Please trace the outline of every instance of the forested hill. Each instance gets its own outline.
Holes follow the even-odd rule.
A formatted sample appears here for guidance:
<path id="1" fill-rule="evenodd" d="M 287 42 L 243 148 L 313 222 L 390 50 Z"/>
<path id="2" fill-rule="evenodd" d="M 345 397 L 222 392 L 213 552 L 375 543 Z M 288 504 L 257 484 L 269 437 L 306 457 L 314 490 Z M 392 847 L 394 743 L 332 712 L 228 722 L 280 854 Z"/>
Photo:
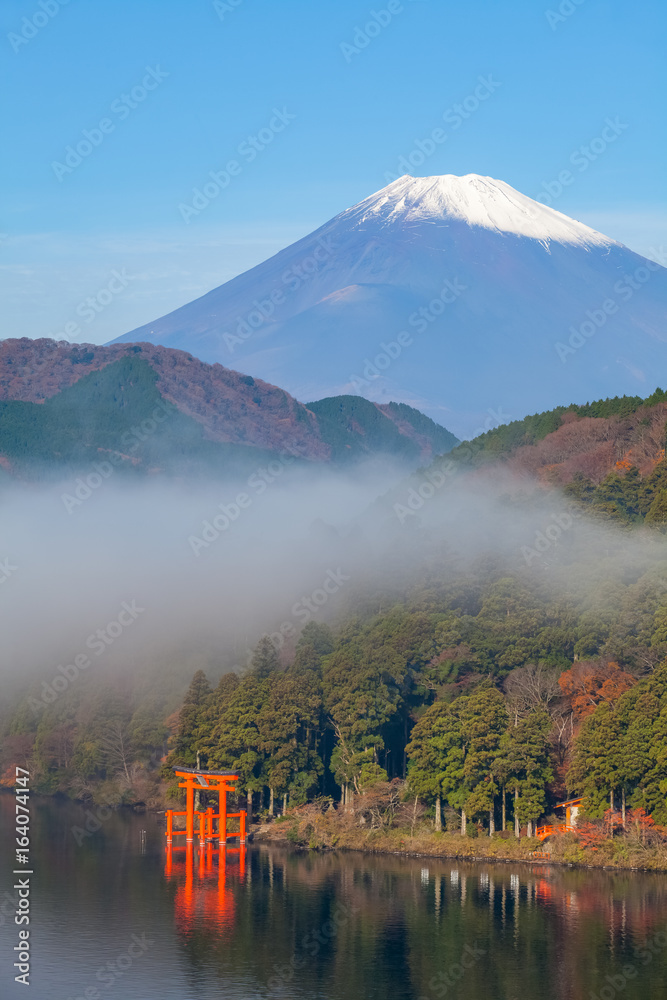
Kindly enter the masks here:
<path id="1" fill-rule="evenodd" d="M 626 807 L 639 823 L 667 824 L 667 665 L 667 478 L 664 443 L 667 403 L 659 390 L 647 400 L 611 400 L 532 418 L 455 449 L 449 461 L 475 489 L 463 491 L 468 516 L 441 530 L 413 521 L 411 531 L 395 517 L 390 551 L 380 556 L 357 530 L 336 541 L 341 567 L 357 553 L 359 568 L 324 607 L 296 605 L 291 618 L 257 623 L 271 635 L 259 642 L 251 662 L 239 670 L 235 649 L 187 649 L 182 664 L 136 662 L 130 675 L 87 675 L 56 699 L 37 681 L 3 720 L 2 766 L 29 761 L 35 789 L 83 796 L 104 793 L 118 801 L 159 800 L 160 762 L 194 764 L 239 769 L 242 787 L 263 807 L 282 795 L 295 805 L 327 795 L 336 801 L 401 781 L 431 811 L 439 800 L 451 823 L 500 824 L 503 810 L 520 825 L 544 820 L 567 794 L 582 794 L 590 818 Z M 475 508 L 487 475 L 496 468 L 534 471 L 543 485 L 564 483 L 563 492 L 537 490 L 548 501 L 531 524 L 530 505 L 521 494 L 497 496 L 495 508 Z M 448 489 L 441 485 L 427 510 L 447 507 Z M 183 664 L 196 674 L 183 702 Z M 442 462 L 414 477 L 415 491 L 430 472 L 443 470 Z"/>
<path id="2" fill-rule="evenodd" d="M 635 466 L 641 475 L 649 474 L 665 456 L 665 426 L 667 419 L 667 393 L 658 387 L 649 397 L 629 396 L 609 398 L 582 405 L 573 404 L 509 422 L 486 432 L 452 450 L 450 457 L 456 462 L 471 463 L 475 468 L 500 460 L 512 471 L 534 475 L 544 482 L 553 485 L 565 484 L 577 475 L 587 477 L 596 485 L 612 472 L 621 474 Z"/>
<path id="3" fill-rule="evenodd" d="M 407 515 L 421 511 L 422 501 L 435 495 L 442 497 L 453 484 L 463 484 L 476 491 L 493 491 L 493 483 L 504 482 L 511 493 L 526 488 L 556 489 L 577 506 L 597 516 L 625 523 L 664 523 L 667 519 L 667 466 L 664 459 L 667 430 L 667 393 L 659 388 L 647 398 L 625 396 L 554 409 L 504 424 L 461 444 L 423 468 L 378 500 L 371 515 L 376 518 L 380 512 L 403 521 Z"/>
<path id="4" fill-rule="evenodd" d="M 84 467 L 102 459 L 132 473 L 188 474 L 197 471 L 217 474 L 253 471 L 257 464 L 284 455 L 290 461 L 339 465 L 384 455 L 410 469 L 459 443 L 448 431 L 409 406 L 395 404 L 377 405 L 359 397 L 336 397 L 306 406 L 279 388 L 215 364 L 208 365 L 183 352 L 146 344 L 105 347 L 25 339 L 0 341 L 0 464 L 7 472 L 26 477 Z"/>

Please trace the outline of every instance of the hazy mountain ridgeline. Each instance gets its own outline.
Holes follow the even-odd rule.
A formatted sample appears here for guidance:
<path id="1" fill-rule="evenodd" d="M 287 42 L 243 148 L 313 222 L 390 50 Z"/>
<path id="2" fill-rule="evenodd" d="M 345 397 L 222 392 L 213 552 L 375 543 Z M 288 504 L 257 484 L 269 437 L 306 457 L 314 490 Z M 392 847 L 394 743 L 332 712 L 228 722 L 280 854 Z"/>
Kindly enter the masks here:
<path id="1" fill-rule="evenodd" d="M 411 407 L 392 405 L 377 406 L 358 397 L 340 397 L 305 406 L 279 389 L 217 365 L 206 365 L 182 352 L 142 345 L 104 348 L 25 339 L 0 343 L 0 461 L 6 471 L 29 477 L 43 471 L 52 476 L 100 460 L 113 461 L 115 469 L 137 473 L 247 475 L 259 463 L 286 453 L 290 461 L 343 463 L 383 454 L 411 466 L 458 443 L 454 436 Z"/>

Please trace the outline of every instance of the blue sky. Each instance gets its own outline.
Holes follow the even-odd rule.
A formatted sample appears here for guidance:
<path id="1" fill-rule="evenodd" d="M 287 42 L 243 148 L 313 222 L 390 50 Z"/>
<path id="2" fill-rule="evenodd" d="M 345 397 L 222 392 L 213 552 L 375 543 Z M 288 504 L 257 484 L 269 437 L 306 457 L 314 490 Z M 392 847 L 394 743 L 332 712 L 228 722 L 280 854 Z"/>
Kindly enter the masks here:
<path id="1" fill-rule="evenodd" d="M 416 175 L 475 172 L 501 178 L 532 198 L 552 192 L 554 207 L 649 255 L 666 243 L 664 81 L 667 10 L 658 0 L 632 4 L 586 0 L 451 3 L 434 0 L 170 0 L 4 0 L 0 8 L 0 38 L 5 154 L 0 165 L 0 277 L 3 305 L 2 336 L 61 336 L 85 298 L 108 286 L 114 271 L 128 278 L 85 331 L 85 340 L 101 343 L 157 317 L 247 269 L 381 187 L 421 145 L 429 154 L 409 172 Z M 194 191 L 234 159 L 239 164 L 224 191 L 185 222 L 182 206 L 193 203 Z M 83 141 L 90 154 L 65 161 L 66 149 Z M 481 78 L 494 84 L 481 102 L 473 97 Z M 424 142 L 440 126 L 447 136 L 440 144 Z M 558 176 L 567 169 L 573 179 L 558 192 Z M 245 141 L 256 135 L 252 160 Z"/>

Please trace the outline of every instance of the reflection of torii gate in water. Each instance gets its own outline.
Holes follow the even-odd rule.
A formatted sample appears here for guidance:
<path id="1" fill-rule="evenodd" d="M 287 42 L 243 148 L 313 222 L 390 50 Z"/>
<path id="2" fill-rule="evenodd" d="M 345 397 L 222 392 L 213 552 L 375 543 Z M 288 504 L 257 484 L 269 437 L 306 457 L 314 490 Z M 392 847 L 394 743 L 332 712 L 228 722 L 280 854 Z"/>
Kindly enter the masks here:
<path id="1" fill-rule="evenodd" d="M 167 810 L 167 816 L 165 876 L 170 879 L 176 877 L 175 915 L 178 929 L 187 935 L 198 921 L 205 927 L 218 929 L 232 926 L 234 919 L 234 896 L 227 891 L 226 885 L 229 855 L 239 853 L 237 881 L 245 882 L 246 860 L 246 812 L 229 813 L 227 807 L 227 793 L 236 793 L 237 773 L 229 771 L 211 771 L 181 767 L 174 767 L 175 774 L 180 780 L 179 787 L 186 789 L 186 807 L 185 811 Z M 218 812 L 210 805 L 204 810 L 195 810 L 195 792 L 202 789 L 218 794 Z M 231 835 L 238 840 L 238 847 L 228 847 L 228 819 L 239 819 L 239 832 Z M 196 882 L 195 877 L 195 826 L 197 828 L 199 846 Z M 174 817 L 185 816 L 185 829 L 174 829 Z M 214 854 L 218 854 L 217 880 L 213 863 Z M 176 860 L 172 851 L 185 848 L 183 853 Z M 219 849 L 214 846 L 217 840 Z"/>
<path id="2" fill-rule="evenodd" d="M 196 873 L 194 860 L 195 852 L 192 845 L 184 852 L 179 851 L 175 859 L 172 844 L 167 844 L 164 874 L 170 880 L 175 879 L 176 891 L 174 899 L 174 912 L 177 930 L 188 937 L 196 926 L 214 935 L 234 927 L 235 915 L 235 895 L 228 889 L 227 880 L 229 874 L 235 883 L 242 884 L 246 876 L 246 845 L 234 848 L 229 847 L 218 850 L 210 842 L 197 850 L 198 862 Z M 229 866 L 230 856 L 238 855 L 238 868 L 234 865 Z M 218 854 L 217 879 L 213 858 Z"/>
<path id="3" fill-rule="evenodd" d="M 186 811 L 166 810 L 167 829 L 166 833 L 168 849 L 172 847 L 174 837 L 185 836 L 185 847 L 190 847 L 194 843 L 195 817 L 198 817 L 198 837 L 200 846 L 217 839 L 221 848 L 226 847 L 228 836 L 227 820 L 233 818 L 239 818 L 239 843 L 244 846 L 246 839 L 246 812 L 231 813 L 227 812 L 227 792 L 236 793 L 235 783 L 239 777 L 237 773 L 230 771 L 212 771 L 179 767 L 174 767 L 175 775 L 180 778 L 179 787 L 186 789 Z M 218 813 L 210 806 L 204 811 L 195 811 L 195 790 L 205 789 L 218 794 Z M 185 816 L 185 830 L 175 830 L 173 820 L 177 816 Z"/>

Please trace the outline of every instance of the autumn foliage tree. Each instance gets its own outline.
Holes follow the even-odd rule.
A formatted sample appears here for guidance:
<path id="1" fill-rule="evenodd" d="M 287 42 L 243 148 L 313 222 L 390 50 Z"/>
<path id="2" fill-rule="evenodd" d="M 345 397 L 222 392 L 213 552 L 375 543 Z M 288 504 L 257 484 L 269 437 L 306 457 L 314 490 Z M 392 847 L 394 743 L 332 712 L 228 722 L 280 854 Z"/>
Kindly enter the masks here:
<path id="1" fill-rule="evenodd" d="M 602 817 L 608 805 L 611 810 L 619 792 L 624 806 L 626 802 L 634 809 L 642 809 L 658 824 L 667 823 L 667 661 L 652 674 L 625 691 L 613 705 L 608 702 L 601 703 L 583 721 L 575 740 L 573 757 L 568 776 L 568 784 L 571 790 L 583 795 L 587 818 Z"/>
<path id="2" fill-rule="evenodd" d="M 588 661 L 576 661 L 570 669 L 563 672 L 559 678 L 559 684 L 562 692 L 570 701 L 576 721 L 580 722 L 592 713 L 599 704 L 606 703 L 613 704 L 626 691 L 634 685 L 636 678 L 621 669 L 616 661 Z"/>

